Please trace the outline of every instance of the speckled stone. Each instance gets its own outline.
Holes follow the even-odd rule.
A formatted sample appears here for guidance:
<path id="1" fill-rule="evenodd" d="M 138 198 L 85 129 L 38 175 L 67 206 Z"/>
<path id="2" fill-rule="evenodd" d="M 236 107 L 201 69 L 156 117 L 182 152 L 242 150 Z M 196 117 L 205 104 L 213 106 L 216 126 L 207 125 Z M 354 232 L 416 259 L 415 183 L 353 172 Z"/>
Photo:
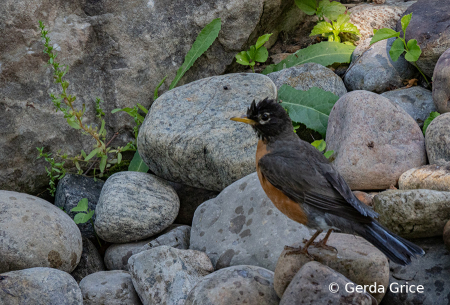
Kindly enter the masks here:
<path id="1" fill-rule="evenodd" d="M 414 119 L 415 119 L 419 126 L 423 126 L 423 122 L 427 119 L 430 113 L 434 111 L 437 111 L 435 106 L 433 100 L 432 92 L 422 87 L 418 86 L 414 86 L 410 88 L 400 89 L 385 92 L 381 94 L 383 96 L 387 98 L 392 102 L 396 104 L 402 108 Z"/>
<path id="2" fill-rule="evenodd" d="M 382 190 L 397 184 L 398 179 L 406 170 L 426 164 L 425 142 L 422 131 L 413 118 L 400 107 L 391 103 L 387 98 L 368 91 L 354 91 L 345 95 L 336 102 L 329 116 L 327 132 L 327 150 L 334 150 L 334 159 L 333 163 L 350 187 L 355 190 Z"/>
<path id="3" fill-rule="evenodd" d="M 284 250 L 279 257 L 275 271 L 274 280 L 274 286 L 278 296 L 282 296 L 291 281 L 301 268 L 307 263 L 313 260 L 321 263 L 340 273 L 352 281 L 360 285 L 370 285 L 376 282 L 381 285 L 386 289 L 389 283 L 389 262 L 385 255 L 370 243 L 361 237 L 348 234 L 338 233 L 332 233 L 327 241 L 327 245 L 336 249 L 336 251 L 316 247 L 313 245 L 308 248 L 308 252 L 310 256 L 299 253 L 293 253 L 286 255 L 290 250 Z M 376 292 L 371 294 L 380 302 L 385 294 Z M 316 241 L 322 240 L 325 236 L 324 232 L 317 237 Z M 304 246 L 305 240 L 302 244 L 298 243 L 291 245 L 293 247 Z"/>
<path id="4" fill-rule="evenodd" d="M 383 300 L 383 305 L 415 304 L 426 305 L 434 305 L 449 304 L 450 285 L 448 285 L 450 277 L 450 252 L 443 243 L 441 237 L 436 238 L 426 238 L 413 241 L 414 243 L 423 249 L 426 254 L 413 261 L 411 265 L 401 266 L 391 262 L 390 265 L 390 284 L 392 289 L 388 290 Z M 415 285 L 414 291 L 416 291 L 418 285 L 424 286 L 423 293 L 406 293 L 404 289 L 396 293 L 395 289 L 400 289 L 399 285 Z"/>
<path id="5" fill-rule="evenodd" d="M 257 139 L 250 125 L 230 121 L 230 117 L 243 116 L 254 99 L 258 101 L 266 98 L 275 99 L 277 95 L 276 87 L 268 77 L 260 74 L 248 73 L 240 73 L 212 77 L 196 81 L 174 89 L 164 94 L 154 102 L 140 129 L 138 140 L 138 149 L 141 156 L 152 172 L 158 176 L 168 180 L 204 189 L 220 191 L 235 181 L 255 171 L 254 157 L 256 149 Z"/>
<path id="6" fill-rule="evenodd" d="M 391 190 L 380 193 L 374 197 L 374 209 L 379 215 L 379 222 L 395 233 L 406 238 L 417 238 L 439 236 L 443 235 L 443 229 L 446 223 L 450 218 L 450 192 L 443 192 L 431 190 L 419 189 L 415 190 Z"/>
<path id="7" fill-rule="evenodd" d="M 118 305 L 138 305 L 142 304 L 135 290 L 129 273 L 121 270 L 115 270 L 113 271 L 103 271 L 94 273 L 89 275 L 82 280 L 79 285 L 82 292 L 83 300 L 83 305 L 95 305 L 99 304 Z"/>
<path id="8" fill-rule="evenodd" d="M 428 189 L 433 190 L 450 192 L 450 163 L 442 165 L 438 165 L 434 164 L 411 169 L 402 174 L 399 179 L 399 190 L 418 189 Z"/>
<path id="9" fill-rule="evenodd" d="M 72 272 L 80 261 L 82 250 L 82 239 L 79 229 L 70 217 L 60 209 L 40 198 L 23 193 L 8 191 L 0 191 L 0 273 L 10 271 L 36 267 L 49 267 L 59 269 L 68 273 Z"/>
<path id="10" fill-rule="evenodd" d="M 81 175 L 67 174 L 58 183 L 55 195 L 55 205 L 61 208 L 73 219 L 78 212 L 71 212 L 71 209 L 77 206 L 79 201 L 84 198 L 88 198 L 88 206 L 90 210 L 95 210 L 104 182 L 104 181 L 97 179 L 95 182 L 94 178 L 85 177 Z M 94 230 L 90 221 L 89 222 L 77 224 L 83 237 L 91 238 L 95 238 Z M 96 217 L 95 213 L 92 218 L 94 221 Z"/>
<path id="11" fill-rule="evenodd" d="M 71 274 L 75 279 L 79 283 L 82 279 L 90 274 L 101 271 L 105 271 L 105 266 L 103 260 L 98 251 L 95 245 L 87 238 L 82 239 L 83 246 L 83 250 L 81 256 L 80 262 L 75 269 Z"/>
<path id="12" fill-rule="evenodd" d="M 190 227 L 188 226 L 178 226 L 172 225 L 158 235 L 154 236 L 149 239 L 133 243 L 119 244 L 112 244 L 106 251 L 104 260 L 107 268 L 110 270 L 128 270 L 128 259 L 133 255 L 152 248 L 163 245 L 169 246 L 180 249 L 189 249 Z"/>
<path id="13" fill-rule="evenodd" d="M 0 304 L 9 305 L 40 305 L 44 304 L 53 305 L 83 305 L 83 301 L 81 291 L 76 281 L 67 273 L 53 268 L 41 267 L 32 268 L 4 273 L 0 273 Z"/>
<path id="14" fill-rule="evenodd" d="M 337 305 L 348 304 L 371 305 L 378 303 L 368 293 L 350 292 L 346 292 L 345 286 L 348 284 L 353 287 L 357 286 L 344 276 L 330 268 L 318 262 L 309 262 L 303 266 L 295 276 L 287 288 L 280 302 L 280 305 L 287 305 L 308 304 L 312 305 L 321 304 Z M 330 293 L 330 288 L 339 290 L 335 293 Z M 330 286 L 333 282 L 334 286 Z"/>
<path id="15" fill-rule="evenodd" d="M 151 174 L 136 172 L 126 171 L 114 174 L 107 179 L 103 188 L 98 202 L 96 211 L 97 217 L 95 221 L 95 229 L 98 235 L 106 241 L 114 243 L 123 243 L 145 239 L 150 237 L 162 231 L 170 225 L 176 217 L 179 209 L 179 199 L 172 187 L 165 181 Z"/>
<path id="16" fill-rule="evenodd" d="M 132 278 L 133 284 L 144 305 L 151 304 L 175 304 L 180 305 L 184 303 L 190 290 L 205 276 L 214 271 L 211 262 L 205 253 L 192 250 L 182 250 L 173 248 L 166 246 L 161 246 L 156 248 L 139 253 L 130 257 L 129 262 L 130 271 Z"/>
<path id="17" fill-rule="evenodd" d="M 426 131 L 425 137 L 426 147 L 428 158 L 430 164 L 437 164 L 442 165 L 445 163 L 450 161 L 450 113 L 445 113 L 440 115 L 431 122 Z"/>
<path id="18" fill-rule="evenodd" d="M 440 57 L 436 64 L 433 74 L 433 101 L 440 113 L 450 112 L 450 47 Z"/>
<path id="19" fill-rule="evenodd" d="M 305 91 L 315 87 L 331 92 L 339 97 L 347 93 L 345 86 L 341 78 L 328 68 L 316 63 L 308 63 L 268 74 L 267 76 L 274 82 L 278 90 L 284 83 L 296 89 Z"/>
<path id="20" fill-rule="evenodd" d="M 243 304 L 250 305 L 279 305 L 279 299 L 275 292 L 273 285 L 273 272 L 260 267 L 244 265 L 225 268 L 210 274 L 201 279 L 195 287 L 190 292 L 186 301 L 185 305 L 239 305 Z"/>
<path id="21" fill-rule="evenodd" d="M 311 234 L 308 228 L 290 219 L 278 210 L 263 191 L 256 173 L 253 173 L 234 183 L 225 189 L 215 198 L 204 203 L 198 207 L 195 213 L 191 233 L 191 249 L 202 251 L 207 253 L 216 269 L 237 265 L 251 265 L 258 266 L 274 271 L 279 256 L 285 245 L 289 245 L 305 238 L 310 238 Z"/>
<path id="22" fill-rule="evenodd" d="M 418 73 L 412 65 L 405 60 L 402 55 L 395 63 L 390 57 L 389 52 L 391 46 L 395 39 L 389 39 L 380 41 L 371 45 L 369 49 L 363 53 L 360 57 L 353 56 L 351 64 L 344 78 L 344 83 L 349 91 L 356 90 L 365 90 L 380 93 L 384 92 L 390 87 L 395 87 L 399 88 L 404 86 L 403 82 L 412 78 Z"/>

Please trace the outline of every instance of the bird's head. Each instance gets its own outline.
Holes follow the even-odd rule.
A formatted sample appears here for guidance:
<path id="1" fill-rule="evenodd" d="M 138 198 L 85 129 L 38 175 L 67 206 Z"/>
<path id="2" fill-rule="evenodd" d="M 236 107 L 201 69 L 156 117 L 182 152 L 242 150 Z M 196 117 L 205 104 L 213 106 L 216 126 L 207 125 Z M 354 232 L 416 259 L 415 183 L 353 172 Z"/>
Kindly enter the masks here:
<path id="1" fill-rule="evenodd" d="M 247 111 L 247 115 L 240 117 L 233 117 L 231 120 L 245 123 L 251 125 L 261 139 L 265 141 L 269 140 L 274 137 L 287 132 L 293 132 L 292 123 L 287 113 L 281 105 L 274 100 L 273 101 L 267 98 L 255 104 L 255 99 Z"/>

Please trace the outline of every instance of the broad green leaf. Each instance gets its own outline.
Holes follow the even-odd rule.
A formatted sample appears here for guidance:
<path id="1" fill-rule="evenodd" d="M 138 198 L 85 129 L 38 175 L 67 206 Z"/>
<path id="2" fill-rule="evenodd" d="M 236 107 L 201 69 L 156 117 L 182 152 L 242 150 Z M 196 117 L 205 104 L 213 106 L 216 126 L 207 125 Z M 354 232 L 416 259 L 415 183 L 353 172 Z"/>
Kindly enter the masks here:
<path id="1" fill-rule="evenodd" d="M 255 60 L 256 52 L 257 51 L 255 46 L 253 45 L 254 46 L 250 46 L 249 51 L 248 49 L 247 54 L 250 59 L 250 60 L 254 61 Z"/>
<path id="2" fill-rule="evenodd" d="M 307 91 L 303 91 L 297 90 L 285 84 L 279 90 L 278 95 L 278 99 L 281 100 L 281 105 L 287 110 L 290 117 L 293 121 L 302 123 L 306 125 L 306 127 L 315 130 L 325 137 L 328 122 L 328 118 L 332 108 L 339 98 L 339 97 L 330 92 L 325 91 L 316 87 L 313 87 Z"/>
<path id="3" fill-rule="evenodd" d="M 316 0 L 295 0 L 295 4 L 305 13 L 308 15 L 314 15 L 316 12 Z"/>
<path id="4" fill-rule="evenodd" d="M 184 62 L 177 72 L 176 76 L 169 87 L 169 90 L 173 89 L 182 77 L 189 69 L 194 63 L 212 44 L 217 37 L 221 28 L 221 18 L 213 19 L 209 24 L 204 27 L 197 37 L 191 48 L 187 54 L 186 54 Z"/>
<path id="5" fill-rule="evenodd" d="M 93 215 L 95 211 L 94 212 L 93 210 L 88 213 L 79 213 L 75 215 L 74 220 L 74 221 L 76 224 L 85 223 L 90 220 Z"/>
<path id="6" fill-rule="evenodd" d="M 338 2 L 334 1 L 333 2 L 329 2 L 323 6 L 322 11 L 323 15 L 332 21 L 338 19 L 338 16 L 345 13 L 346 9 L 346 7 L 342 4 Z"/>
<path id="7" fill-rule="evenodd" d="M 73 116 L 69 118 L 67 118 L 67 121 L 68 125 L 75 129 L 81 129 L 81 128 L 76 120 L 76 118 L 77 117 Z"/>
<path id="8" fill-rule="evenodd" d="M 84 161 L 87 161 L 94 157 L 98 152 L 99 150 L 99 148 L 95 148 L 95 149 L 91 151 L 89 155 L 86 157 Z"/>
<path id="9" fill-rule="evenodd" d="M 273 72 L 310 62 L 318 63 L 324 66 L 328 66 L 334 63 L 349 63 L 351 59 L 351 55 L 356 46 L 354 46 L 328 41 L 315 44 L 303 49 L 301 49 L 288 57 L 276 65 L 270 65 L 261 73 L 266 75 Z"/>
<path id="10" fill-rule="evenodd" d="M 326 142 L 322 139 L 323 140 L 317 140 L 311 143 L 315 148 L 321 152 L 325 150 L 326 146 Z"/>
<path id="11" fill-rule="evenodd" d="M 394 37 L 399 37 L 399 33 L 391 29 L 387 28 L 385 28 L 378 30 L 374 30 L 374 35 L 369 43 L 372 44 L 382 40 Z"/>
<path id="12" fill-rule="evenodd" d="M 438 112 L 431 112 L 429 116 L 424 122 L 423 129 L 423 133 L 425 137 L 426 131 L 429 125 L 434 119 L 440 115 Z"/>
<path id="13" fill-rule="evenodd" d="M 99 168 L 101 172 L 102 173 L 103 173 L 106 166 L 107 158 L 107 156 L 105 155 L 103 156 L 102 156 L 99 166 Z"/>
<path id="14" fill-rule="evenodd" d="M 162 85 L 167 77 L 167 74 L 160 82 L 156 87 L 154 91 L 154 100 L 156 100 L 159 96 L 158 91 L 159 89 Z M 145 113 L 147 113 L 146 111 Z"/>
<path id="15" fill-rule="evenodd" d="M 88 207 L 88 200 L 87 198 L 83 198 L 78 202 L 77 206 L 71 209 L 72 212 L 81 212 L 86 211 L 87 213 Z"/>
<path id="16" fill-rule="evenodd" d="M 401 22 L 403 33 L 404 36 L 406 32 L 406 29 L 408 26 L 411 20 L 412 14 L 411 12 L 410 14 L 406 15 L 401 18 Z M 402 37 L 406 38 L 405 36 Z"/>
<path id="17" fill-rule="evenodd" d="M 336 24 L 335 28 L 340 30 L 342 26 L 350 21 L 350 15 L 346 14 L 340 14 L 337 18 L 336 22 L 333 22 L 333 24 Z"/>
<path id="18" fill-rule="evenodd" d="M 242 65 L 249 65 L 250 61 L 250 59 L 247 53 L 247 51 L 243 51 L 235 55 L 237 62 L 238 63 Z"/>
<path id="19" fill-rule="evenodd" d="M 146 173 L 149 169 L 147 165 L 144 163 L 137 150 L 136 152 L 128 167 L 128 171 L 144 172 Z"/>
<path id="20" fill-rule="evenodd" d="M 324 155 L 327 159 L 328 158 L 334 153 L 334 150 L 330 150 L 330 151 L 325 152 Z"/>
<path id="21" fill-rule="evenodd" d="M 272 34 L 272 33 L 270 34 L 265 34 L 259 37 L 257 41 L 255 46 L 257 50 L 258 49 L 261 48 L 269 39 Z"/>
<path id="22" fill-rule="evenodd" d="M 117 158 L 117 163 L 120 164 L 122 159 L 122 154 L 120 153 L 118 153 Z"/>
<path id="23" fill-rule="evenodd" d="M 266 61 L 267 61 L 268 56 L 268 52 L 266 48 L 263 46 L 258 49 L 257 49 L 254 60 L 258 62 L 263 63 Z"/>
<path id="24" fill-rule="evenodd" d="M 420 46 L 418 46 L 417 41 L 416 39 L 412 39 L 407 42 L 407 46 L 408 50 L 406 51 L 405 58 L 407 61 L 414 62 L 418 60 L 422 52 L 420 48 Z"/>
<path id="25" fill-rule="evenodd" d="M 333 31 L 333 28 L 331 24 L 325 21 L 324 21 L 316 24 L 311 32 L 310 36 L 311 36 L 328 33 Z"/>
<path id="26" fill-rule="evenodd" d="M 405 50 L 403 42 L 401 38 L 397 38 L 393 43 L 389 52 L 391 59 L 395 62 L 397 61 L 399 57 Z"/>

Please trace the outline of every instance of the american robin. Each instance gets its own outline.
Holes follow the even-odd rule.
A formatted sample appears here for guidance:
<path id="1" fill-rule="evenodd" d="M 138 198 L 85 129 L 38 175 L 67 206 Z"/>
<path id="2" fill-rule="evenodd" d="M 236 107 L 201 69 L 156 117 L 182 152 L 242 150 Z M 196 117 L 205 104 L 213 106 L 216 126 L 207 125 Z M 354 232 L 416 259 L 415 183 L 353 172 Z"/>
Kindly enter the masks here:
<path id="1" fill-rule="evenodd" d="M 294 133 L 291 120 L 282 106 L 275 101 L 266 98 L 257 104 L 253 101 L 247 112 L 247 116 L 231 118 L 231 120 L 250 124 L 256 132 L 259 138 L 256 155 L 256 169 L 262 187 L 267 195 L 278 209 L 291 219 L 312 228 L 318 230 L 300 251 L 307 254 L 307 250 L 317 236 L 324 230 L 328 230 L 324 239 L 315 245 L 326 247 L 326 243 L 333 230 L 360 235 L 380 250 L 393 262 L 403 265 L 409 264 L 413 256 L 426 254 L 423 250 L 414 244 L 390 232 L 376 221 L 378 214 L 357 199 L 343 178 L 325 156 L 307 142 L 302 140 Z"/>

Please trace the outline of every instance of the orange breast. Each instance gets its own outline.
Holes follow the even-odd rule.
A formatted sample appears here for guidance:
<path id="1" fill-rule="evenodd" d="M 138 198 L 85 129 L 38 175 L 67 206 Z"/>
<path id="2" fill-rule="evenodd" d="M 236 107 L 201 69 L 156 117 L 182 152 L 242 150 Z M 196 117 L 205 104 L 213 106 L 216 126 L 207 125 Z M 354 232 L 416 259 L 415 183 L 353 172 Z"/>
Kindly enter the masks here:
<path id="1" fill-rule="evenodd" d="M 260 140 L 258 143 L 256 155 L 256 167 L 258 176 L 262 187 L 266 194 L 276 207 L 284 214 L 291 219 L 302 224 L 306 225 L 308 221 L 306 215 L 300 205 L 289 198 L 281 191 L 275 187 L 264 177 L 259 168 L 258 162 L 264 155 L 268 153 L 266 145 Z"/>

